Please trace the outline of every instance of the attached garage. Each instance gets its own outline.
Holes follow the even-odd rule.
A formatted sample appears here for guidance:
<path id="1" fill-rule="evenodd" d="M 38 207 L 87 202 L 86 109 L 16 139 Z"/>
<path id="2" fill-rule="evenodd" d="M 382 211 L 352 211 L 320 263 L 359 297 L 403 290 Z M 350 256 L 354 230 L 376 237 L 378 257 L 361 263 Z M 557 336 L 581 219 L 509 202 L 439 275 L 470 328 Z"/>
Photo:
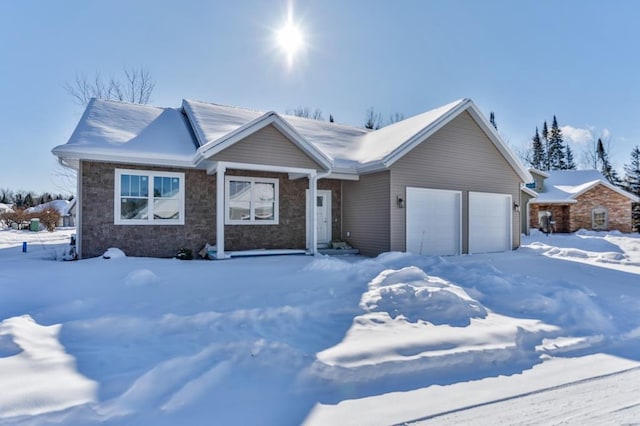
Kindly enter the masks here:
<path id="1" fill-rule="evenodd" d="M 501 252 L 511 250 L 512 244 L 512 222 L 511 213 L 512 199 L 510 194 L 483 193 L 481 192 L 469 192 L 469 253 L 480 253 Z"/>
<path id="2" fill-rule="evenodd" d="M 452 191 L 411 187 L 406 187 L 406 250 L 417 254 L 434 255 L 453 255 L 461 253 L 461 238 L 462 232 L 461 225 L 462 193 L 458 191 Z"/>

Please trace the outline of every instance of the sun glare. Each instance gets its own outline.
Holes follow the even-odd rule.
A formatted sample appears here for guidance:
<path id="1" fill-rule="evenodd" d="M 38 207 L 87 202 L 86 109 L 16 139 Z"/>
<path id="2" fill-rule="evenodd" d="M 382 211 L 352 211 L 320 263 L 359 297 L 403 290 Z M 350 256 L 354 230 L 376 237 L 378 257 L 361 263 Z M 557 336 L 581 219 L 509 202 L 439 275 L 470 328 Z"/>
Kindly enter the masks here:
<path id="1" fill-rule="evenodd" d="M 294 57 L 304 46 L 305 43 L 303 34 L 300 28 L 293 23 L 291 11 L 286 24 L 276 33 L 277 43 L 280 49 L 286 56 L 288 66 L 291 67 L 293 63 Z"/>

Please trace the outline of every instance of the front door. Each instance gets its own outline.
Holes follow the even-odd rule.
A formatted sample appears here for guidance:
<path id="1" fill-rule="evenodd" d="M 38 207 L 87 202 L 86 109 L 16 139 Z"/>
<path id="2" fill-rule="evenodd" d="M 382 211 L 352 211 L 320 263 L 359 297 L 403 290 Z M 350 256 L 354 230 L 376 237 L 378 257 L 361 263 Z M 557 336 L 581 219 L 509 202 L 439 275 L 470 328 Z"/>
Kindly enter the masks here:
<path id="1" fill-rule="evenodd" d="M 317 229 L 317 244 L 328 245 L 331 240 L 331 190 L 318 190 L 315 204 L 316 208 L 317 222 L 316 221 Z"/>

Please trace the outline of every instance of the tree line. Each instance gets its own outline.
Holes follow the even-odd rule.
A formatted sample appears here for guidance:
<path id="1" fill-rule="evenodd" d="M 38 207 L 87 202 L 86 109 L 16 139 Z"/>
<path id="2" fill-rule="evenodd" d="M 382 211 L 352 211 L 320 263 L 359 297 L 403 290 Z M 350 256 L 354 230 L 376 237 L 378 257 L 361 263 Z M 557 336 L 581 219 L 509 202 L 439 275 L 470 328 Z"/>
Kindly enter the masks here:
<path id="1" fill-rule="evenodd" d="M 59 193 L 57 194 L 52 194 L 48 192 L 38 193 L 21 190 L 15 192 L 8 188 L 0 188 L 0 203 L 8 205 L 13 205 L 20 209 L 25 209 L 49 202 L 55 200 L 66 200 L 70 201 L 75 197 L 72 195 Z"/>

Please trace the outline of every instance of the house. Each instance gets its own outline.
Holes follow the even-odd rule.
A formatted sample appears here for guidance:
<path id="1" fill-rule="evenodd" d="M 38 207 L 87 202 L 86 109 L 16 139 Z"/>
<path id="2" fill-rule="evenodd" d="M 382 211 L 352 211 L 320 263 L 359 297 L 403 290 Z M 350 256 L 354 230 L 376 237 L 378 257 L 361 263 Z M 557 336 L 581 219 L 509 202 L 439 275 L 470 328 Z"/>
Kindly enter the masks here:
<path id="1" fill-rule="evenodd" d="M 70 227 L 74 226 L 74 216 L 70 211 L 75 205 L 75 199 L 71 201 L 65 200 L 54 200 L 31 207 L 26 210 L 27 213 L 37 213 L 52 208 L 56 210 L 60 214 L 60 218 L 57 225 L 59 227 Z"/>
<path id="2" fill-rule="evenodd" d="M 13 212 L 13 210 L 10 205 L 4 203 L 0 203 L 0 214 L 5 213 Z"/>
<path id="3" fill-rule="evenodd" d="M 368 256 L 391 250 L 441 255 L 501 251 L 517 248 L 520 242 L 518 205 L 521 185 L 532 178 L 470 99 L 459 100 L 374 131 L 308 119 L 184 99 L 180 108 L 163 108 L 92 99 L 67 143 L 52 150 L 62 163 L 78 170 L 77 212 L 78 248 L 81 257 L 100 256 L 108 247 L 119 247 L 129 255 L 170 257 L 181 247 L 197 252 L 206 242 L 215 243 L 218 259 L 245 249 L 297 249 L 316 254 L 317 248 L 336 240 L 344 241 Z"/>
<path id="4" fill-rule="evenodd" d="M 543 172 L 531 169 L 531 175 L 535 178 L 530 186 L 537 193 L 536 197 L 529 201 L 529 227 L 534 228 L 539 228 L 543 222 L 543 216 L 550 216 L 554 232 L 574 232 L 580 229 L 599 230 L 617 230 L 623 232 L 632 232 L 632 203 L 638 202 L 638 197 L 623 190 L 612 184 L 597 170 L 566 170 Z"/>

